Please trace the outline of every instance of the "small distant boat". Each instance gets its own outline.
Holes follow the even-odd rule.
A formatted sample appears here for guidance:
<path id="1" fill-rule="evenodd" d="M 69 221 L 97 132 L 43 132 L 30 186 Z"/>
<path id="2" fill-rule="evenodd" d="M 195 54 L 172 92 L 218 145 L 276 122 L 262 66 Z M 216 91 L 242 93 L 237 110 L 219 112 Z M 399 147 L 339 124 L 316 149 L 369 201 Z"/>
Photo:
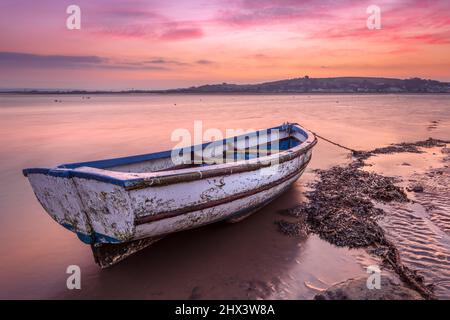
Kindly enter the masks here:
<path id="1" fill-rule="evenodd" d="M 316 137 L 310 132 L 297 124 L 288 123 L 276 127 L 252 132 L 218 141 L 155 153 L 96 161 L 65 164 L 52 168 L 24 168 L 23 173 L 29 180 L 38 200 L 51 217 L 64 227 L 76 233 L 83 242 L 91 245 L 96 262 L 102 267 L 110 266 L 168 234 L 198 227 L 223 220 L 234 222 L 241 220 L 264 206 L 277 197 L 302 175 L 311 158 L 313 146 L 317 143 Z"/>

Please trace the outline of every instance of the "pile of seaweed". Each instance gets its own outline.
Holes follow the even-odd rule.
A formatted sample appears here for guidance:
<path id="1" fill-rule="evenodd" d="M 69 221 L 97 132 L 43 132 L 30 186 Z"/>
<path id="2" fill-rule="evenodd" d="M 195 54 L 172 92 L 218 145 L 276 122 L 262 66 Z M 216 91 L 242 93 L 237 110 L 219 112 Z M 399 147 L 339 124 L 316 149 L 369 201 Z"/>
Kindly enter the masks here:
<path id="1" fill-rule="evenodd" d="M 375 154 L 402 152 L 408 152 L 421 153 L 419 147 L 445 146 L 448 141 L 430 139 L 413 143 L 403 143 L 356 154 L 353 162 L 346 166 L 336 166 L 326 170 L 316 170 L 319 179 L 311 185 L 312 189 L 307 195 L 308 201 L 290 209 L 280 212 L 286 215 L 297 218 L 295 222 L 291 222 L 283 220 L 277 221 L 280 231 L 288 235 L 303 235 L 311 232 L 317 234 L 323 239 L 335 245 L 353 248 L 365 248 L 372 254 L 380 257 L 384 264 L 391 267 L 405 284 L 418 292 L 426 299 L 435 299 L 432 285 L 426 285 L 422 276 L 402 263 L 398 250 L 394 244 L 387 239 L 384 231 L 376 221 L 386 212 L 374 203 L 409 202 L 408 198 L 403 189 L 395 185 L 396 179 L 360 170 L 364 164 L 364 160 Z"/>
<path id="2" fill-rule="evenodd" d="M 382 230 L 375 220 L 384 213 L 382 209 L 375 206 L 372 200 L 388 203 L 393 201 L 404 202 L 408 201 L 407 197 L 402 189 L 394 185 L 394 179 L 360 170 L 356 166 L 350 165 L 346 167 L 334 167 L 328 170 L 315 170 L 320 179 L 313 186 L 314 190 L 307 194 L 309 201 L 286 211 L 287 215 L 305 218 L 310 231 L 317 233 L 328 241 L 339 246 L 358 247 L 364 247 L 375 244 L 382 236 Z"/>
<path id="3" fill-rule="evenodd" d="M 358 160 L 365 160 L 375 155 L 380 154 L 405 153 L 403 152 L 416 153 L 424 153 L 418 148 L 445 147 L 445 145 L 450 143 L 450 141 L 431 138 L 430 139 L 414 142 L 402 143 L 392 144 L 386 147 L 378 148 L 368 151 L 361 151 L 353 150 L 352 155 Z"/>

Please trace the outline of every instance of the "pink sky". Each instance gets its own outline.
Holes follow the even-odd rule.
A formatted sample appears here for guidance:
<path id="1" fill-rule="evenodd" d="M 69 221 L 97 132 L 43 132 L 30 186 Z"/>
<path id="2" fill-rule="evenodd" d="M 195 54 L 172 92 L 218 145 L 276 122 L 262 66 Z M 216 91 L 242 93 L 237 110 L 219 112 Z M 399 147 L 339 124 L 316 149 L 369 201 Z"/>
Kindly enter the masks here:
<path id="1" fill-rule="evenodd" d="M 450 81 L 450 1 L 444 0 L 429 1 L 425 0 L 373 1 L 347 0 L 336 1 L 288 0 L 155 0 L 145 1 L 43 0 L 37 1 L 1 0 L 0 7 L 0 88 L 21 88 L 144 89 L 170 88 L 221 82 L 250 83 L 303 76 L 320 77 L 348 76 L 419 77 Z M 81 9 L 81 30 L 67 30 L 66 25 L 66 7 L 76 3 Z M 368 30 L 366 8 L 373 4 L 381 8 L 381 30 Z"/>

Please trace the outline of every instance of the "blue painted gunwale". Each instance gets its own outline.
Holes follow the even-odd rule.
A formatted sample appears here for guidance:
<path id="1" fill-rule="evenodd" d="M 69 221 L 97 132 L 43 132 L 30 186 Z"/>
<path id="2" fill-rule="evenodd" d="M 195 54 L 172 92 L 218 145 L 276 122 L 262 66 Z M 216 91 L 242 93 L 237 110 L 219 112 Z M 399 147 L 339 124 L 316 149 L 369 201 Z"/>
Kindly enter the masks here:
<path id="1" fill-rule="evenodd" d="M 171 156 L 172 150 L 164 151 L 146 154 L 131 156 L 92 161 L 63 164 L 53 168 L 27 168 L 22 171 L 24 176 L 31 174 L 45 174 L 51 176 L 65 178 L 70 178 L 74 177 L 99 181 L 109 183 L 123 187 L 129 187 L 144 180 L 143 178 L 122 179 L 109 176 L 105 174 L 77 171 L 76 168 L 83 167 L 90 167 L 100 169 L 105 169 L 112 167 L 132 164 L 155 159 L 165 158 Z M 232 137 L 221 140 L 223 142 L 228 143 L 240 138 L 258 136 L 260 132 L 269 133 L 273 130 L 285 131 L 288 129 L 298 132 L 308 138 L 309 134 L 295 123 L 290 123 L 274 127 Z M 212 143 L 218 143 L 218 141 L 204 143 L 200 145 L 196 145 L 175 149 L 175 152 L 180 152 L 187 149 L 194 150 L 202 150 Z M 239 162 L 248 160 L 240 160 Z"/>

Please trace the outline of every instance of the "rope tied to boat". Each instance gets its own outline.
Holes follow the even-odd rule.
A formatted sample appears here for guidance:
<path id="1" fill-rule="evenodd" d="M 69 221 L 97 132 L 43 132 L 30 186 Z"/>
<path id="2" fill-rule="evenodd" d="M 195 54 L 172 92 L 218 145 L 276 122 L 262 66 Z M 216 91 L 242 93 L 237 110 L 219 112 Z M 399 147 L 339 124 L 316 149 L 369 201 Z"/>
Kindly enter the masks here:
<path id="1" fill-rule="evenodd" d="M 321 139 L 329 143 L 346 150 L 350 151 L 355 154 L 356 153 L 360 152 L 359 151 L 342 145 L 338 143 L 328 139 L 312 131 L 311 131 L 316 137 Z"/>
<path id="2" fill-rule="evenodd" d="M 343 145 L 326 138 L 320 135 L 313 131 L 308 129 L 311 133 L 313 133 L 316 137 L 321 139 L 329 143 L 341 148 L 349 151 L 353 153 L 351 154 L 357 154 L 362 151 L 357 150 L 344 146 Z M 303 126 L 301 127 L 305 128 L 307 127 Z"/>

